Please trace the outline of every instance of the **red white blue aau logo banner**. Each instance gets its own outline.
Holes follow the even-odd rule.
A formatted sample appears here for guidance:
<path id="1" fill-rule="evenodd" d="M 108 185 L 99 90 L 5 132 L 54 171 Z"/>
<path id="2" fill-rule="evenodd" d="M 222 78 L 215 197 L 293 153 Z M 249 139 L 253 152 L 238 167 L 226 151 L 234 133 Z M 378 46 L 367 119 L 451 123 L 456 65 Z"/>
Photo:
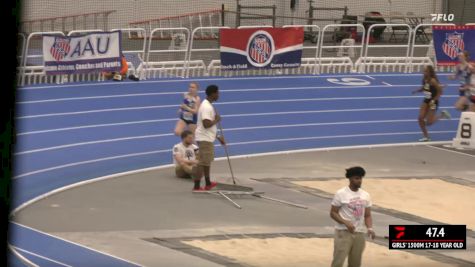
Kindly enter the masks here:
<path id="1" fill-rule="evenodd" d="M 78 36 L 67 36 L 50 35 L 46 34 L 42 36 L 43 40 L 43 57 L 46 74 L 51 75 L 81 73 L 109 71 L 115 71 L 121 69 L 121 31 L 114 31 L 112 32 L 98 32 L 90 33 Z"/>
<path id="2" fill-rule="evenodd" d="M 433 26 L 433 32 L 434 48 L 436 55 L 437 65 L 442 66 L 447 66 L 456 65 L 458 62 L 458 54 L 466 50 L 473 55 L 475 54 L 475 26 L 472 25 L 466 26 Z"/>
<path id="3" fill-rule="evenodd" d="M 66 38 L 60 37 L 55 37 L 54 43 L 53 44 L 50 49 L 50 52 L 53 57 L 56 61 L 59 61 L 63 59 L 69 52 L 71 47 L 70 46 L 70 40 Z"/>
<path id="4" fill-rule="evenodd" d="M 291 28 L 273 28 L 221 29 L 220 36 L 221 68 L 233 70 L 255 68 L 286 68 L 299 67 L 301 62 L 302 49 L 303 43 L 303 27 L 293 27 Z"/>
<path id="5" fill-rule="evenodd" d="M 247 53 L 248 59 L 250 63 L 254 66 L 259 67 L 265 66 L 272 58 L 274 50 L 275 50 L 274 43 L 272 36 L 268 32 L 264 31 L 258 31 L 252 35 L 249 39 L 249 43 Z"/>
<path id="6" fill-rule="evenodd" d="M 443 50 L 446 55 L 453 59 L 455 59 L 459 53 L 463 52 L 465 47 L 463 37 L 464 33 L 459 33 L 456 32 L 452 33 L 447 33 L 446 35 L 446 39 L 443 44 L 442 47 Z"/>

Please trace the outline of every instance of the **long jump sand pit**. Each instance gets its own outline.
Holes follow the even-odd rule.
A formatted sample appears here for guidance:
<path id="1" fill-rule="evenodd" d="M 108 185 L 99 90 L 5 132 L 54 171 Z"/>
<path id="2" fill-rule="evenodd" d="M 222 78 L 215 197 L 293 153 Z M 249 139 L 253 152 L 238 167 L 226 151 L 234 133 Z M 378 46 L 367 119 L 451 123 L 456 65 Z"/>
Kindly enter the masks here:
<path id="1" fill-rule="evenodd" d="M 395 210 L 435 221 L 451 224 L 466 224 L 468 229 L 475 229 L 475 214 L 469 211 L 475 210 L 475 201 L 473 201 L 475 194 L 475 187 L 449 182 L 441 179 L 419 178 L 412 179 L 364 178 L 362 188 L 370 194 L 372 198 L 373 204 L 383 208 Z M 348 185 L 348 179 L 326 179 L 324 180 L 298 181 L 293 181 L 292 183 L 302 186 L 323 191 L 330 194 L 334 194 L 339 189 Z"/>
<path id="2" fill-rule="evenodd" d="M 333 248 L 333 238 L 307 238 L 285 237 L 273 237 L 271 238 L 239 238 L 220 240 L 200 240 L 182 241 L 183 243 L 236 261 L 242 265 L 258 267 L 286 267 L 290 266 L 299 267 L 316 267 L 330 266 L 332 258 Z M 366 242 L 366 246 L 363 258 L 363 266 L 368 267 L 396 267 L 407 266 L 430 267 L 439 267 L 458 266 L 440 262 L 424 256 L 418 255 L 403 251 L 389 250 L 387 247 L 370 242 Z"/>

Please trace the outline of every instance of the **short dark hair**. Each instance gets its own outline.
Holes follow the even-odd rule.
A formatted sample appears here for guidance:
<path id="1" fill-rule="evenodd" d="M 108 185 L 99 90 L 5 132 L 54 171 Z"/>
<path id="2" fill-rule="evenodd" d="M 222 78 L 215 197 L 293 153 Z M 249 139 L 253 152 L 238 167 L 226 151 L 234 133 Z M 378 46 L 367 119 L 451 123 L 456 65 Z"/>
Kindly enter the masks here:
<path id="1" fill-rule="evenodd" d="M 364 177 L 366 173 L 364 169 L 363 168 L 359 166 L 354 166 L 356 167 L 353 167 L 346 169 L 346 175 L 345 173 L 346 178 L 349 178 L 355 176 Z"/>
<path id="2" fill-rule="evenodd" d="M 206 89 L 206 94 L 207 96 L 211 96 L 212 94 L 217 93 L 219 89 L 217 85 L 209 85 Z"/>
<path id="3" fill-rule="evenodd" d="M 182 132 L 181 135 L 181 139 L 184 139 L 190 135 L 194 134 L 190 131 L 188 130 L 186 130 Z"/>

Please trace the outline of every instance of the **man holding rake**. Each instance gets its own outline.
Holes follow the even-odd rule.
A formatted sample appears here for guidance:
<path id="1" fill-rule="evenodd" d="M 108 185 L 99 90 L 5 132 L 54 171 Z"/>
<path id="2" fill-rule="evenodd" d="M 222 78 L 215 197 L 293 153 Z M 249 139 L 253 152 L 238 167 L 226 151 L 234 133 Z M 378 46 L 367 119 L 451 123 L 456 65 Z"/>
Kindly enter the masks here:
<path id="1" fill-rule="evenodd" d="M 195 140 L 197 141 L 199 149 L 198 162 L 197 166 L 193 168 L 193 172 L 194 186 L 193 191 L 199 191 L 210 190 L 218 184 L 211 181 L 210 174 L 210 170 L 211 164 L 214 159 L 214 142 L 217 138 L 223 146 L 226 144 L 223 136 L 217 134 L 217 124 L 220 122 L 221 118 L 216 112 L 212 104 L 219 99 L 219 88 L 215 85 L 209 85 L 206 89 L 206 99 L 202 102 L 198 111 L 198 115 L 197 128 L 195 132 Z M 205 188 L 201 187 L 201 180 L 204 174 L 205 180 Z"/>

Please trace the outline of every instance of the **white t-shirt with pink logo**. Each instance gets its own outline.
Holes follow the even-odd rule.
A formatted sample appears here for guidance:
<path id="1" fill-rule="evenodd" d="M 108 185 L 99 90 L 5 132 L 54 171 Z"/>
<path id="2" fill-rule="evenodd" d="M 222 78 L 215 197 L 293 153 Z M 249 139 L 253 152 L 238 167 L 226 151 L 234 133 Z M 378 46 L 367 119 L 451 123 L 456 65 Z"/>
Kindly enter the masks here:
<path id="1" fill-rule="evenodd" d="M 352 191 L 348 186 L 337 191 L 331 203 L 332 206 L 340 207 L 339 211 L 339 215 L 344 219 L 352 222 L 355 227 L 355 232 L 366 232 L 364 220 L 365 208 L 372 206 L 370 195 L 365 191 L 360 188 L 357 192 Z M 343 224 L 336 223 L 335 228 L 341 230 L 345 230 L 348 228 Z"/>

